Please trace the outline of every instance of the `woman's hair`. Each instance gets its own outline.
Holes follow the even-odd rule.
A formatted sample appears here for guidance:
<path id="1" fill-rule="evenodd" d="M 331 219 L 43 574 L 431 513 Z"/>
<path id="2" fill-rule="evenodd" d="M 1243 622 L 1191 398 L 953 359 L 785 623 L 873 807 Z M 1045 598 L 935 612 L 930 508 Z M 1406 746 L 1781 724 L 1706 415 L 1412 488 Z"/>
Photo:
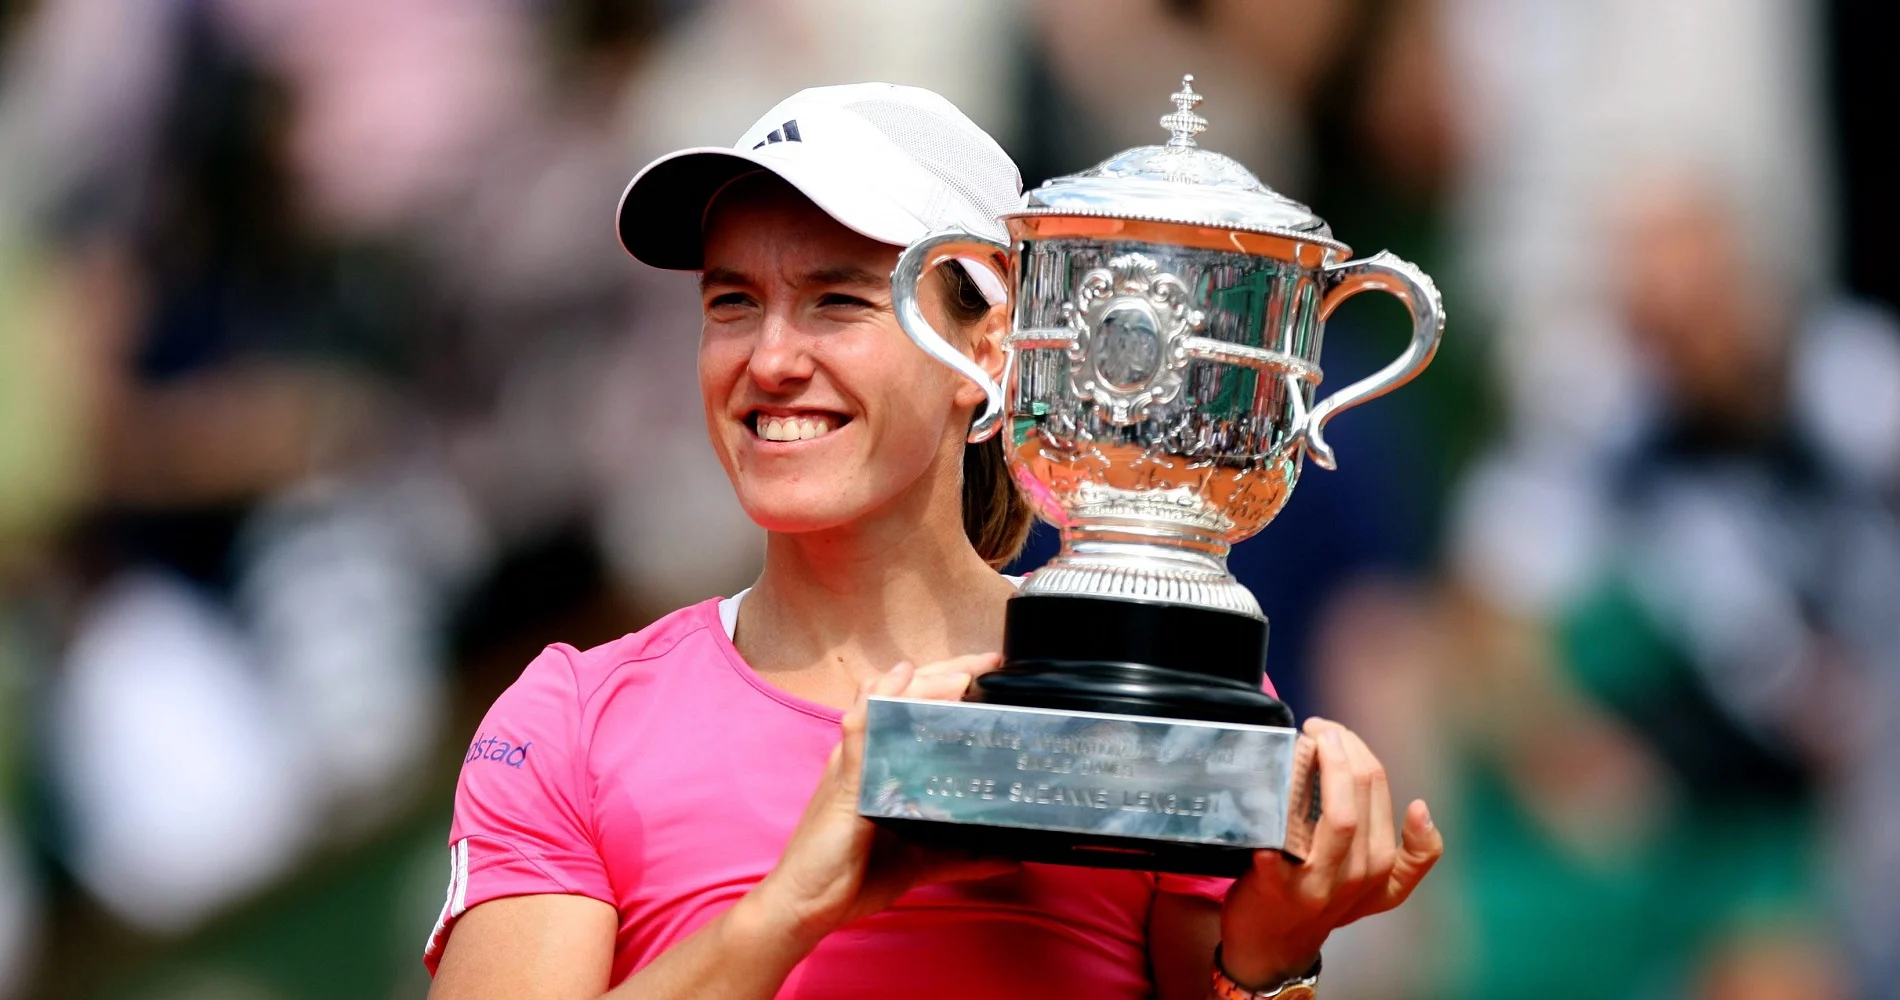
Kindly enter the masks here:
<path id="1" fill-rule="evenodd" d="M 999 569 L 1014 559 L 1025 543 L 1036 516 L 1030 501 L 1012 477 L 1006 465 L 1004 447 L 1005 434 L 999 433 L 988 440 L 965 447 L 962 462 L 962 518 L 967 537 L 981 556 L 994 567 Z M 971 330 L 986 318 L 992 306 L 963 266 L 952 262 L 935 270 L 943 284 L 949 317 L 960 330 Z"/>

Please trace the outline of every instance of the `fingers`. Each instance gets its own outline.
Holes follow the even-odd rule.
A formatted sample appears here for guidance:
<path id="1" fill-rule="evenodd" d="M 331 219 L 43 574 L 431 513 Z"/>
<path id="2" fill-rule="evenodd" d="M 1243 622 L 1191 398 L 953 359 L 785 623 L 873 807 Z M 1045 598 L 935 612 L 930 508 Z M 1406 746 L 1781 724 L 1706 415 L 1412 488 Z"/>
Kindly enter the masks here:
<path id="1" fill-rule="evenodd" d="M 918 670 L 909 661 L 901 661 L 891 669 L 873 680 L 871 694 L 888 697 L 902 695 L 911 684 Z"/>
<path id="2" fill-rule="evenodd" d="M 1312 747 L 1322 808 L 1303 864 L 1290 862 L 1274 851 L 1256 852 L 1253 869 L 1244 875 L 1228 898 L 1223 920 L 1273 926 L 1278 934 L 1318 945 L 1329 931 L 1367 915 L 1396 907 L 1408 898 L 1443 854 L 1443 841 L 1423 801 L 1413 801 L 1403 817 L 1403 831 L 1397 831 L 1388 780 L 1381 762 L 1355 733 L 1331 721 L 1310 717 L 1302 727 L 1300 754 Z"/>
<path id="3" fill-rule="evenodd" d="M 1327 735 L 1336 734 L 1345 751 L 1352 775 L 1352 785 L 1356 810 L 1360 823 L 1347 856 L 1342 878 L 1342 888 L 1348 896 L 1364 888 L 1367 881 L 1370 834 L 1373 824 L 1373 778 L 1377 762 L 1356 735 L 1343 726 L 1332 724 Z"/>
<path id="4" fill-rule="evenodd" d="M 959 700 L 965 696 L 972 681 L 975 677 L 998 668 L 1001 663 L 1001 654 L 985 653 L 954 657 L 916 668 L 907 687 L 898 693 L 905 697 L 934 700 Z"/>
<path id="5" fill-rule="evenodd" d="M 869 692 L 869 684 L 861 686 L 854 703 L 841 719 L 842 738 L 833 751 L 829 770 L 832 775 L 852 775 L 860 772 L 866 727 L 867 710 L 865 699 Z"/>
<path id="6" fill-rule="evenodd" d="M 1304 728 L 1307 736 L 1315 740 L 1320 778 L 1322 812 L 1314 833 L 1311 855 L 1305 866 L 1303 881 L 1328 897 L 1348 860 L 1360 827 L 1359 800 L 1346 747 L 1337 724 L 1314 718 L 1308 720 Z"/>
<path id="7" fill-rule="evenodd" d="M 1406 811 L 1402 837 L 1386 887 L 1376 912 L 1393 908 L 1404 902 L 1418 886 L 1443 854 L 1444 844 L 1442 835 L 1433 822 L 1427 804 L 1422 800 L 1413 800 Z"/>
<path id="8" fill-rule="evenodd" d="M 1376 893 L 1384 891 L 1397 851 L 1397 836 L 1394 826 L 1393 807 L 1387 774 L 1383 765 L 1355 732 L 1343 730 L 1354 765 L 1356 786 L 1367 794 L 1367 807 L 1361 814 L 1365 821 L 1362 842 L 1364 846 L 1363 892 Z"/>
<path id="9" fill-rule="evenodd" d="M 1309 718 L 1303 728 L 1316 745 L 1321 788 L 1322 812 L 1302 881 L 1309 894 L 1325 894 L 1328 905 L 1355 911 L 1365 906 L 1381 906 L 1391 889 L 1393 872 L 1400 853 L 1396 835 L 1389 783 L 1384 767 L 1362 739 L 1345 727 L 1325 719 Z"/>
<path id="10" fill-rule="evenodd" d="M 980 653 L 963 655 L 932 663 L 917 669 L 918 677 L 948 673 L 961 674 L 973 677 L 999 668 L 1002 661 L 1001 653 Z"/>
<path id="11" fill-rule="evenodd" d="M 967 692 L 972 680 L 971 675 L 960 673 L 943 673 L 925 676 L 920 674 L 911 683 L 904 696 L 910 698 L 952 701 L 962 699 Z"/>
<path id="12" fill-rule="evenodd" d="M 851 711 L 860 710 L 867 695 L 888 697 L 903 696 L 918 697 L 917 691 L 962 690 L 957 685 L 966 686 L 972 678 L 996 669 L 1001 663 L 1000 653 L 962 655 L 917 668 L 908 661 L 901 661 L 886 672 L 863 685 Z"/>

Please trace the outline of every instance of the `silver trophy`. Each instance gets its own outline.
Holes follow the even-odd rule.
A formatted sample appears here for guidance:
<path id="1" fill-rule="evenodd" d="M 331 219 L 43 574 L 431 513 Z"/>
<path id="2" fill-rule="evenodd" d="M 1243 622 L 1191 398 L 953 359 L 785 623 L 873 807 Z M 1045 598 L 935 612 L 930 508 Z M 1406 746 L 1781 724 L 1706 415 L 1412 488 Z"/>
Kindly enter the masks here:
<path id="1" fill-rule="evenodd" d="M 891 278 L 902 328 L 925 351 L 983 386 L 989 401 L 970 432 L 972 442 L 1003 433 L 1009 468 L 1063 538 L 1059 555 L 1030 576 L 1008 607 L 1003 669 L 981 678 L 969 702 L 872 699 L 860 810 L 919 838 L 1045 861 L 1220 874 L 1242 871 L 1257 848 L 1302 855 L 1318 808 L 1289 710 L 1261 690 L 1268 624 L 1255 598 L 1225 567 L 1229 546 L 1258 532 L 1285 506 L 1307 455 L 1329 470 L 1336 461 L 1323 433 L 1332 416 L 1412 380 L 1433 358 L 1445 323 L 1438 291 L 1423 271 L 1385 252 L 1358 261 L 1311 210 L 1269 189 L 1238 162 L 1195 144 L 1206 125 L 1189 75 L 1160 123 L 1172 133 L 1166 144 L 1129 149 L 1084 172 L 1047 181 L 1005 220 L 1012 246 L 960 232 L 936 232 L 905 249 Z M 918 306 L 917 283 L 935 267 L 957 258 L 989 263 L 1011 291 L 1012 324 L 1001 386 L 934 331 Z M 1412 314 L 1412 336 L 1403 354 L 1377 373 L 1316 402 L 1323 323 L 1344 299 L 1369 289 L 1395 294 Z"/>

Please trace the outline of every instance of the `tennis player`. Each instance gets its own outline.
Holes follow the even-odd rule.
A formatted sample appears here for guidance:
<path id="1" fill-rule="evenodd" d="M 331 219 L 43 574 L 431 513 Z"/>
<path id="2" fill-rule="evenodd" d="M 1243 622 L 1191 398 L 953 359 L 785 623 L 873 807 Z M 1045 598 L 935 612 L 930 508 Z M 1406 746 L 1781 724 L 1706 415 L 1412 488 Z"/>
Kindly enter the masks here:
<path id="1" fill-rule="evenodd" d="M 914 347 L 894 319 L 889 276 L 902 245 L 947 226 L 1004 238 L 998 216 L 1019 205 L 1021 180 L 1003 149 L 941 96 L 914 88 L 872 84 L 804 90 L 771 110 L 732 147 L 683 150 L 655 161 L 634 177 L 621 202 L 618 230 L 629 252 L 653 267 L 699 271 L 704 313 L 698 367 L 709 437 L 746 512 L 768 532 L 764 570 L 748 591 L 678 610 L 638 633 L 587 651 L 551 645 L 491 707 L 464 759 L 452 823 L 450 895 L 425 951 L 438 1000 L 581 1000 L 587 998 L 1179 998 L 1312 995 L 1322 946 L 1332 929 L 1403 902 L 1441 854 L 1442 842 L 1421 800 L 1396 817 L 1380 762 L 1350 730 L 1313 718 L 1303 728 L 1318 744 L 1324 806 L 1311 859 L 1296 865 L 1267 850 L 1239 880 L 1029 864 L 930 852 L 887 838 L 856 812 L 867 694 L 959 699 L 975 676 L 996 667 L 1012 580 L 998 571 L 1020 548 L 1033 514 L 1004 468 L 1000 439 L 965 446 L 983 391 Z M 1003 368 L 1004 295 L 991 272 L 950 264 L 925 283 L 925 311 L 994 376 Z"/>

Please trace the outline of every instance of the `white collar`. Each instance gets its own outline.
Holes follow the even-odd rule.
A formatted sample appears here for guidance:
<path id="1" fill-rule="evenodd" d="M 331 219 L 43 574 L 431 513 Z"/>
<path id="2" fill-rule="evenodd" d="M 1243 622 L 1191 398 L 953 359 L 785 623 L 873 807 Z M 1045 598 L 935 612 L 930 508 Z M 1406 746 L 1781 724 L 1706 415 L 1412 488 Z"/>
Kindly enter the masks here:
<path id="1" fill-rule="evenodd" d="M 718 606 L 718 613 L 723 628 L 729 640 L 733 639 L 736 633 L 736 626 L 740 603 L 750 591 L 748 587 L 727 598 L 722 599 Z M 1026 577 L 1003 574 L 1013 585 L 1020 588 Z"/>

